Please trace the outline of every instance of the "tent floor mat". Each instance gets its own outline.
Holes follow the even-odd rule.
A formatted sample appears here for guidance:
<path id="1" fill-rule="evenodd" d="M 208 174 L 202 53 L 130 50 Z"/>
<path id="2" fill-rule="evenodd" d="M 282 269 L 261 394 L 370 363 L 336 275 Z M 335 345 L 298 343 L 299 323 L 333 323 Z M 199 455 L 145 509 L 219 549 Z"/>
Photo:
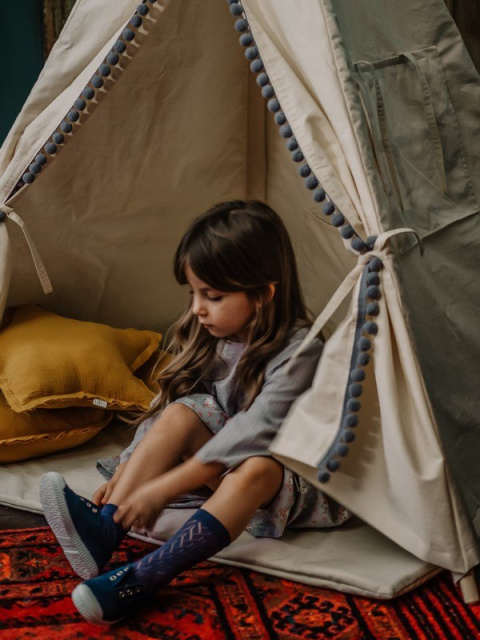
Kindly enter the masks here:
<path id="1" fill-rule="evenodd" d="M 86 623 L 72 604 L 70 593 L 79 580 L 72 571 L 48 526 L 31 529 L 0 531 L 0 634 L 3 640 L 19 640 L 29 638 L 56 640 L 99 637 L 100 632 L 104 640 L 117 638 L 189 640 L 193 638 L 209 640 L 298 640 L 318 638 L 338 639 L 427 640 L 434 638 L 466 640 L 480 636 L 480 605 L 470 606 L 465 605 L 449 574 L 444 572 L 413 592 L 387 602 L 340 593 L 320 587 L 305 585 L 244 569 L 205 562 L 183 574 L 159 592 L 154 604 L 120 625 L 104 630 Z M 112 567 L 136 560 L 152 548 L 151 544 L 128 538 L 112 558 Z"/>
<path id="2" fill-rule="evenodd" d="M 360 520 L 354 518 L 340 528 L 320 530 L 287 530 L 280 540 L 254 538 L 246 532 L 214 558 L 220 563 L 248 570 L 255 570 L 275 577 L 361 596 L 388 599 L 398 596 L 422 584 L 436 575 L 440 569 L 412 555 Z M 62 474 L 72 489 L 81 495 L 89 497 L 103 481 L 95 467 L 96 460 L 119 453 L 131 439 L 131 433 L 113 425 L 106 428 L 92 440 L 82 446 L 42 458 L 2 465 L 2 481 L 0 485 L 0 503 L 7 507 L 42 514 L 39 496 L 40 476 L 47 471 L 56 471 Z M 132 534 L 146 542 L 157 542 L 167 539 L 190 515 L 191 509 L 164 509 L 152 531 L 138 531 Z"/>

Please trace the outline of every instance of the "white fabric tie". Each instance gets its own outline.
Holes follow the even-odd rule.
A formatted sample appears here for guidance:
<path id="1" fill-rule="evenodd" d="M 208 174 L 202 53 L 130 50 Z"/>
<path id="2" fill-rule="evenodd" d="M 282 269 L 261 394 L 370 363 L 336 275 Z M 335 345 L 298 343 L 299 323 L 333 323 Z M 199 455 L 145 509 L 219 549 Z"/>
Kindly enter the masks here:
<path id="1" fill-rule="evenodd" d="M 392 268 L 387 259 L 387 244 L 391 237 L 405 233 L 411 233 L 415 234 L 419 242 L 421 252 L 423 255 L 423 248 L 417 232 L 409 228 L 400 228 L 380 234 L 377 238 L 374 245 L 373 250 L 363 255 L 359 255 L 357 264 L 340 285 L 323 310 L 316 319 L 308 333 L 293 355 L 286 369 L 287 374 L 298 355 L 312 342 L 339 307 L 348 294 L 350 293 L 361 276 L 365 267 L 373 257 L 378 257 L 386 268 L 392 272 Z"/>
<path id="2" fill-rule="evenodd" d="M 45 294 L 51 293 L 53 290 L 52 285 L 47 273 L 43 262 L 35 245 L 32 237 L 23 219 L 15 212 L 13 208 L 5 204 L 0 205 L 0 211 L 3 211 L 9 219 L 16 223 L 21 229 L 27 241 L 37 274 L 43 290 Z"/>

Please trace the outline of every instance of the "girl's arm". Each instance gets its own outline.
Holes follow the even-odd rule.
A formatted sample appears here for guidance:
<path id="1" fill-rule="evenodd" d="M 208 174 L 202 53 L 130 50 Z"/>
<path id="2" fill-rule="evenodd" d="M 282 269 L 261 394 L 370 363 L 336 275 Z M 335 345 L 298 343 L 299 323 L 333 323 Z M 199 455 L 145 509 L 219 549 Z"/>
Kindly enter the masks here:
<path id="1" fill-rule="evenodd" d="M 225 466 L 219 462 L 203 463 L 193 457 L 155 479 L 150 481 L 132 493 L 118 508 L 113 519 L 127 530 L 132 526 L 149 528 L 153 526 L 156 519 L 167 503 L 177 496 L 195 489 L 220 477 L 225 470 Z"/>
<path id="2" fill-rule="evenodd" d="M 323 342 L 316 338 L 304 351 L 300 353 L 287 372 L 286 370 L 292 356 L 304 338 L 307 330 L 301 330 L 293 341 L 277 356 L 273 359 L 267 368 L 264 385 L 251 406 L 230 418 L 224 427 L 196 453 L 196 457 L 205 464 L 213 462 L 222 463 L 228 468 L 236 467 L 248 458 L 256 456 L 270 456 L 269 447 L 281 426 L 292 405 L 299 396 L 311 387 L 323 347 Z"/>

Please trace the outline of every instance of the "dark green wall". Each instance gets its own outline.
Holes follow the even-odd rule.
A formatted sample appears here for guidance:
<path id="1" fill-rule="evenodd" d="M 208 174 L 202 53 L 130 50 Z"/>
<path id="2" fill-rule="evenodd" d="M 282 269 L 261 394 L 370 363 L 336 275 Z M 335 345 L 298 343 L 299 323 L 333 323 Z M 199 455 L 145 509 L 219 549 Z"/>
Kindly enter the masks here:
<path id="1" fill-rule="evenodd" d="M 26 99 L 44 64 L 44 58 L 42 14 L 42 0 L 1 0 L 0 15 L 0 23 L 2 27 L 2 51 L 0 61 L 0 127 L 0 144 L 3 142 Z"/>

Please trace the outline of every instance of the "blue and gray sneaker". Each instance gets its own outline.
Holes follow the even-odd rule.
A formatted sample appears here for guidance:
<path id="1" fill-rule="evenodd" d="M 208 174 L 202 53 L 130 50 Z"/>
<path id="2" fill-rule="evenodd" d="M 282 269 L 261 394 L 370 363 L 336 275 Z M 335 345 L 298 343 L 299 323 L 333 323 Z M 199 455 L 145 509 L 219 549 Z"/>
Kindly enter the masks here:
<path id="1" fill-rule="evenodd" d="M 84 579 L 96 577 L 108 561 L 123 537 L 118 532 L 118 525 L 101 516 L 101 509 L 94 504 L 74 493 L 67 485 L 61 475 L 55 472 L 49 472 L 42 476 L 40 486 L 40 495 L 45 517 L 72 567 L 77 574 Z"/>
<path id="2" fill-rule="evenodd" d="M 89 622 L 104 626 L 109 626 L 121 621 L 125 617 L 136 612 L 139 608 L 144 606 L 152 600 L 152 596 L 146 594 L 143 587 L 136 578 L 131 563 L 123 567 L 82 583 L 77 586 L 72 593 L 72 600 L 80 614 Z"/>

